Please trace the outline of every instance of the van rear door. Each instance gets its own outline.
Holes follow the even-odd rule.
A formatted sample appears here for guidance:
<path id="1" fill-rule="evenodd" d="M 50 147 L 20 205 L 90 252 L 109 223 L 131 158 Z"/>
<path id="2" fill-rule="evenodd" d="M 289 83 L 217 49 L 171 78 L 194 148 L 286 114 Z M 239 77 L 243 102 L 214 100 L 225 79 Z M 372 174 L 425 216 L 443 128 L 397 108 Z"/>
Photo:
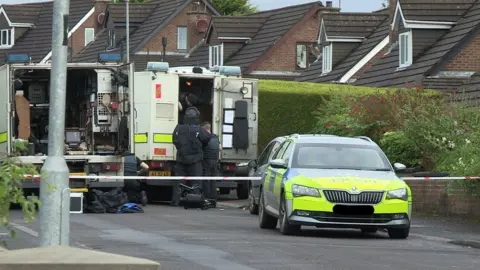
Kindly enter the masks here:
<path id="1" fill-rule="evenodd" d="M 174 129 L 178 122 L 179 81 L 179 77 L 175 74 L 155 73 L 148 71 L 143 72 L 136 72 L 134 81 L 135 125 L 135 151 L 136 155 L 145 160 L 175 160 L 176 150 L 173 144 L 172 135 Z"/>
<path id="2" fill-rule="evenodd" d="M 258 80 L 254 79 L 219 77 L 220 84 L 216 83 L 218 90 L 220 91 L 219 100 L 213 102 L 219 105 L 221 110 L 216 112 L 219 116 L 221 125 L 214 132 L 220 135 L 220 139 L 223 147 L 222 156 L 222 161 L 236 161 L 234 162 L 244 161 L 256 158 L 257 154 L 258 118 Z"/>
<path id="3" fill-rule="evenodd" d="M 10 114 L 9 110 L 10 106 L 10 88 L 11 84 L 10 79 L 10 70 L 8 65 L 4 65 L 0 67 L 0 130 L 0 159 L 4 158 L 8 153 L 10 144 L 9 139 L 12 135 L 9 135 Z"/>

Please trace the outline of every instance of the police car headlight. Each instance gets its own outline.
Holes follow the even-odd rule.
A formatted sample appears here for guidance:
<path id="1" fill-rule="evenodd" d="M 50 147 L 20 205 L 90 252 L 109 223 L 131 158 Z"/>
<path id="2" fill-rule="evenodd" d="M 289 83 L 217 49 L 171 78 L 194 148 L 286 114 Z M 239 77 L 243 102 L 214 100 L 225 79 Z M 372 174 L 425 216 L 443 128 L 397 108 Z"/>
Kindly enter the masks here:
<path id="1" fill-rule="evenodd" d="M 408 200 L 408 192 L 406 188 L 400 188 L 402 189 L 391 190 L 393 191 L 388 191 L 387 194 L 386 199 L 398 199 L 406 201 Z"/>
<path id="2" fill-rule="evenodd" d="M 294 184 L 293 186 L 292 184 L 292 192 L 293 196 L 297 197 L 301 196 L 305 196 L 320 197 L 320 194 L 318 189 Z"/>

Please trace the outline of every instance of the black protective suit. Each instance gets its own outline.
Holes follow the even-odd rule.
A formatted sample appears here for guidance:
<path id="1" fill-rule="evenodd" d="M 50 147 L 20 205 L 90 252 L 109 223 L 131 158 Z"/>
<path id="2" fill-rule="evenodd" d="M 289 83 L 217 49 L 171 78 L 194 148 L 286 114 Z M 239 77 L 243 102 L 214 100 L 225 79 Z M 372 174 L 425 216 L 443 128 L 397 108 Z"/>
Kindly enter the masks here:
<path id="1" fill-rule="evenodd" d="M 219 175 L 218 165 L 219 167 L 218 161 L 220 148 L 220 144 L 218 136 L 214 134 L 210 134 L 211 138 L 208 144 L 204 148 L 204 156 L 202 164 L 203 170 L 203 176 L 211 176 L 215 177 Z M 216 200 L 217 195 L 216 188 L 216 181 L 211 180 L 209 181 L 203 181 L 202 188 L 205 196 L 209 199 Z"/>
<path id="2" fill-rule="evenodd" d="M 210 136 L 199 124 L 200 112 L 194 107 L 189 107 L 185 112 L 183 124 L 177 125 L 173 133 L 173 143 L 177 150 L 175 173 L 176 176 L 202 176 L 203 147 L 209 142 Z M 178 205 L 180 198 L 180 187 L 178 181 L 174 186 L 172 200 L 172 205 Z M 188 185 L 192 185 L 197 182 L 192 183 L 188 183 Z"/>

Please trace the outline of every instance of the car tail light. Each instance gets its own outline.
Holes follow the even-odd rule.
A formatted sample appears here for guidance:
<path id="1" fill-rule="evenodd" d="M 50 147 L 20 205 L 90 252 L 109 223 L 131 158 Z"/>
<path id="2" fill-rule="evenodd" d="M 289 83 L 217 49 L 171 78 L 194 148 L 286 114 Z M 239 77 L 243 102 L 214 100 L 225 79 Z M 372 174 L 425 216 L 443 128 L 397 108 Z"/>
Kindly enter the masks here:
<path id="1" fill-rule="evenodd" d="M 236 164 L 224 164 L 223 167 L 223 171 L 228 172 L 235 172 L 236 170 Z"/>
<path id="2" fill-rule="evenodd" d="M 150 168 L 155 169 L 163 168 L 165 167 L 165 163 L 160 161 L 152 161 L 150 165 Z"/>
<path id="3" fill-rule="evenodd" d="M 120 165 L 121 167 L 120 163 L 104 163 L 103 165 L 103 169 L 106 171 L 116 171 L 120 170 Z"/>

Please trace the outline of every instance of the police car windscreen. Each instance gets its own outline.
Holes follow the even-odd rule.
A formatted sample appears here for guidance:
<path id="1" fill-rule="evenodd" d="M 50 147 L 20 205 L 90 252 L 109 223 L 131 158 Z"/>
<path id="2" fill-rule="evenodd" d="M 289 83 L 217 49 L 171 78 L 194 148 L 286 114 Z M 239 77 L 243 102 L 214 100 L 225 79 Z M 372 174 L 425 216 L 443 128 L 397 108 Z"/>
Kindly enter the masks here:
<path id="1" fill-rule="evenodd" d="M 293 155 L 292 168 L 326 169 L 343 169 L 360 170 L 383 171 L 390 171 L 392 170 L 388 160 L 382 152 L 378 148 L 370 146 L 337 144 L 327 144 L 310 143 L 306 144 L 298 144 Z"/>

